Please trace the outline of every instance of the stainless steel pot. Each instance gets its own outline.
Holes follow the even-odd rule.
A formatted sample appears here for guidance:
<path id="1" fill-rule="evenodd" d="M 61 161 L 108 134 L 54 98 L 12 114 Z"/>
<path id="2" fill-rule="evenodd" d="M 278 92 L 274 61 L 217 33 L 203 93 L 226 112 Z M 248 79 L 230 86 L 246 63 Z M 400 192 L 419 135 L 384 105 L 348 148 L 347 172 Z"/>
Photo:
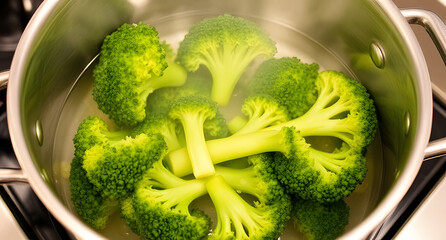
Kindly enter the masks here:
<path id="1" fill-rule="evenodd" d="M 8 123 L 14 148 L 22 170 L 0 170 L 0 183 L 28 182 L 49 211 L 68 229 L 76 236 L 86 239 L 104 238 L 100 234 L 91 229 L 79 220 L 70 205 L 67 189 L 67 171 L 73 149 L 60 147 L 60 140 L 70 142 L 78 122 L 88 111 L 89 102 L 82 100 L 89 95 L 76 89 L 82 78 L 78 78 L 96 54 L 103 38 L 123 22 L 137 22 L 142 20 L 158 28 L 161 37 L 176 43 L 192 23 L 205 17 L 226 13 L 246 17 L 262 25 L 278 43 L 279 55 L 294 55 L 308 61 L 316 61 L 324 68 L 342 70 L 354 77 L 366 86 L 375 100 L 379 113 L 380 135 L 373 148 L 374 153 L 370 161 L 373 178 L 366 181 L 357 191 L 368 191 L 367 200 L 353 206 L 351 223 L 342 238 L 351 239 L 373 238 L 375 230 L 398 204 L 412 183 L 424 158 L 446 154 L 446 139 L 428 143 L 432 117 L 432 93 L 426 64 L 418 43 L 408 23 L 417 23 L 426 27 L 446 60 L 446 30 L 441 21 L 432 13 L 420 10 L 398 10 L 391 1 L 343 0 L 283 0 L 279 1 L 257 0 L 209 0 L 181 1 L 169 0 L 159 1 L 137 0 L 46 0 L 33 17 L 26 29 L 17 48 L 10 71 L 7 96 Z M 70 108 L 70 102 L 74 102 L 78 108 Z"/>

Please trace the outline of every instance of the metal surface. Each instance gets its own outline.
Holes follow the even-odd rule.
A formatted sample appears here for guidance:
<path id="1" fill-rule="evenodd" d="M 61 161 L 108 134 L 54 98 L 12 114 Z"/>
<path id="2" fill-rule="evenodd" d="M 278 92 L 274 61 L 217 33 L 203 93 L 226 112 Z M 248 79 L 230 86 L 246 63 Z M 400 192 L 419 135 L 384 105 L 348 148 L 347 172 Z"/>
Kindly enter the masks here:
<path id="1" fill-rule="evenodd" d="M 355 0 L 329 1 L 285 1 L 281 3 L 266 1 L 193 1 L 189 2 L 163 1 L 159 5 L 152 1 L 110 1 L 100 0 L 58 1 L 46 0 L 28 26 L 18 46 L 11 69 L 10 82 L 8 86 L 8 120 L 13 144 L 22 168 L 35 192 L 52 213 L 71 231 L 86 239 L 103 238 L 78 220 L 65 203 L 64 196 L 55 196 L 53 189 L 56 183 L 54 169 L 58 162 L 52 157 L 56 127 L 67 95 L 78 75 L 97 52 L 101 40 L 109 32 L 123 22 L 144 20 L 150 23 L 160 23 L 174 17 L 187 19 L 167 30 L 181 33 L 195 20 L 210 15 L 229 13 L 244 16 L 264 22 L 277 24 L 301 32 L 335 54 L 340 63 L 325 63 L 324 58 L 318 59 L 323 65 L 345 68 L 368 88 L 374 98 L 379 110 L 383 153 L 382 187 L 376 190 L 377 205 L 373 204 L 364 207 L 367 216 L 349 230 L 343 237 L 353 239 L 363 238 L 384 220 L 401 199 L 413 180 L 420 166 L 428 140 L 432 114 L 431 90 L 426 65 L 420 48 L 409 26 L 397 8 L 389 1 L 361 1 Z M 370 58 L 371 41 L 379 45 L 385 53 L 385 65 L 378 69 Z M 40 121 L 45 138 L 41 144 L 37 141 L 34 129 L 36 121 Z M 279 39 L 290 39 L 273 28 L 267 28 Z M 295 42 L 286 42 L 290 44 L 299 44 Z"/>
<path id="2" fill-rule="evenodd" d="M 403 10 L 402 13 L 411 24 L 416 24 L 420 25 L 425 28 L 432 40 L 444 62 L 446 65 L 446 26 L 443 22 L 441 18 L 432 12 L 427 10 L 415 9 L 411 9 L 407 10 Z M 443 82 L 439 82 L 433 83 L 433 92 L 436 97 L 446 105 L 446 85 L 443 80 Z"/>
<path id="3" fill-rule="evenodd" d="M 0 231 L 2 234 L 2 238 L 7 239 L 23 240 L 28 239 L 26 235 L 22 230 L 20 226 L 15 219 L 10 210 L 1 197 L 0 200 Z"/>
<path id="4" fill-rule="evenodd" d="M 0 169 L 0 184 L 4 184 L 22 182 L 28 182 L 28 180 L 26 176 L 24 175 L 22 170 L 16 169 Z"/>
<path id="5" fill-rule="evenodd" d="M 3 71 L 5 72 L 0 72 L 0 90 L 5 89 L 7 86 L 7 84 L 9 76 L 9 71 Z"/>
<path id="6" fill-rule="evenodd" d="M 395 240 L 420 239 L 424 239 L 437 240 L 446 239 L 446 231 L 444 228 L 444 213 L 446 213 L 446 175 L 444 175 L 441 181 L 435 186 L 433 190 L 411 217 L 408 222 L 404 225 L 401 231 L 396 234 Z"/>

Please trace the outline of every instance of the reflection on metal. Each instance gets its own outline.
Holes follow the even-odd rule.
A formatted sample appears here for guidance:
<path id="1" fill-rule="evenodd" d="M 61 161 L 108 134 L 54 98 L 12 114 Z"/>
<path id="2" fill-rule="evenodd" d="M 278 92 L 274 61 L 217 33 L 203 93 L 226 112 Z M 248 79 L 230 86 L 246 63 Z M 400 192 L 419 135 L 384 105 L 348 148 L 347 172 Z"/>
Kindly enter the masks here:
<path id="1" fill-rule="evenodd" d="M 41 120 L 37 120 L 35 124 L 35 132 L 36 136 L 39 146 L 42 146 L 43 142 L 43 132 L 42 125 L 40 121 Z"/>
<path id="2" fill-rule="evenodd" d="M 7 86 L 8 81 L 9 77 L 9 71 L 2 71 L 4 72 L 0 72 L 0 90 L 5 89 Z"/>
<path id="3" fill-rule="evenodd" d="M 380 68 L 380 69 L 384 68 L 385 64 L 385 56 L 384 52 L 382 48 L 378 43 L 374 42 L 370 44 L 370 53 L 369 53 L 372 60 L 376 67 Z"/>
<path id="4" fill-rule="evenodd" d="M 410 114 L 409 112 L 406 112 L 405 117 L 406 120 L 405 131 L 406 136 L 409 132 L 411 124 L 411 120 L 409 119 L 411 119 Z"/>

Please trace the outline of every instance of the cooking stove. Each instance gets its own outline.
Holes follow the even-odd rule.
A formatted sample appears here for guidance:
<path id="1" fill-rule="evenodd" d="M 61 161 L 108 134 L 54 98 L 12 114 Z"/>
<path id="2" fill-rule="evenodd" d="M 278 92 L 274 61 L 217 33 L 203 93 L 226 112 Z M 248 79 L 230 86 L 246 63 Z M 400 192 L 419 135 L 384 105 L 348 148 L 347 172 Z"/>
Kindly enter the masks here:
<path id="1" fill-rule="evenodd" d="M 424 162 L 412 186 L 397 208 L 380 228 L 371 237 L 375 239 L 408 239 L 407 236 L 415 237 L 417 233 L 429 231 L 434 236 L 425 239 L 446 239 L 446 228 L 435 228 L 435 221 L 441 222 L 446 212 L 437 212 L 433 214 L 429 211 L 440 201 L 446 201 L 446 156 Z M 11 184 L 0 186 L 0 235 L 2 239 L 71 239 L 72 237 L 64 228 L 47 210 L 34 193 L 28 184 Z M 18 41 L 29 19 L 43 0 L 0 0 L 0 72 L 8 70 Z M 433 125 L 431 135 L 431 140 L 442 138 L 446 136 L 446 82 L 444 78 L 446 74 L 446 66 L 425 31 L 422 27 L 413 26 L 413 29 L 421 43 L 429 68 L 434 90 L 434 106 Z M 0 168 L 20 168 L 13 151 L 8 131 L 6 111 L 6 90 L 2 89 L 0 93 Z M 394 0 L 398 7 L 416 7 L 430 9 L 438 14 L 446 22 L 446 0 Z"/>

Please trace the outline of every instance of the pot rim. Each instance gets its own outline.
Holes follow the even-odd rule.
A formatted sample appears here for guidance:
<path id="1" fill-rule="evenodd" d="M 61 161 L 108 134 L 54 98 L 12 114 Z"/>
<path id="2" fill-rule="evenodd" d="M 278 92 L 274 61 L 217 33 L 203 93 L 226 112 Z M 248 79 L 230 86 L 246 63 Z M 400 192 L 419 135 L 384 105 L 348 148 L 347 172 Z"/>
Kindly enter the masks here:
<path id="1" fill-rule="evenodd" d="M 23 74 L 30 51 L 37 34 L 57 5 L 58 0 L 48 0 L 43 2 L 31 19 L 20 40 L 12 62 L 7 92 L 7 107 L 8 125 L 14 150 L 24 174 L 35 193 L 56 219 L 69 229 L 72 234 L 87 239 L 103 239 L 103 237 L 84 223 L 61 202 L 54 191 L 50 189 L 45 181 L 45 177 L 35 166 L 27 146 L 22 127 L 20 104 Z M 389 0 L 379 0 L 375 2 L 397 29 L 407 47 L 414 64 L 415 74 L 418 80 L 416 86 L 419 92 L 417 102 L 418 114 L 417 119 L 419 119 L 415 135 L 414 147 L 410 150 L 409 159 L 406 166 L 391 190 L 376 208 L 358 225 L 340 237 L 344 239 L 362 239 L 378 227 L 397 205 L 408 190 L 416 176 L 424 158 L 424 151 L 429 141 L 432 118 L 432 93 L 427 66 L 422 51 L 414 34 L 409 25 L 396 6 Z"/>
<path id="2" fill-rule="evenodd" d="M 382 0 L 375 1 L 380 7 L 383 12 L 397 29 L 407 47 L 414 65 L 416 80 L 416 88 L 418 89 L 417 102 L 417 117 L 418 121 L 417 128 L 415 133 L 413 146 L 410 150 L 409 158 L 404 168 L 404 171 L 400 172 L 397 180 L 393 185 L 391 189 L 372 212 L 358 225 L 340 237 L 340 239 L 362 239 L 368 237 L 364 233 L 372 234 L 378 228 L 397 206 L 411 186 L 420 168 L 424 158 L 424 152 L 429 142 L 430 134 L 432 126 L 433 109 L 432 92 L 431 84 L 427 65 L 422 51 L 417 39 L 408 22 L 401 13 L 399 9 L 392 1 Z"/>
<path id="3" fill-rule="evenodd" d="M 27 145 L 22 128 L 20 104 L 22 84 L 23 73 L 26 66 L 26 59 L 28 59 L 31 48 L 34 43 L 37 34 L 53 11 L 57 7 L 58 0 L 47 0 L 42 3 L 30 20 L 24 31 L 18 44 L 11 64 L 10 73 L 7 90 L 7 105 L 8 127 L 11 134 L 11 141 L 16 155 L 24 174 L 33 190 L 52 215 L 75 235 L 84 239 L 105 239 L 103 237 L 84 223 L 61 202 L 54 191 L 50 189 L 44 179 L 46 178 L 44 174 L 38 171 L 28 150 Z"/>

